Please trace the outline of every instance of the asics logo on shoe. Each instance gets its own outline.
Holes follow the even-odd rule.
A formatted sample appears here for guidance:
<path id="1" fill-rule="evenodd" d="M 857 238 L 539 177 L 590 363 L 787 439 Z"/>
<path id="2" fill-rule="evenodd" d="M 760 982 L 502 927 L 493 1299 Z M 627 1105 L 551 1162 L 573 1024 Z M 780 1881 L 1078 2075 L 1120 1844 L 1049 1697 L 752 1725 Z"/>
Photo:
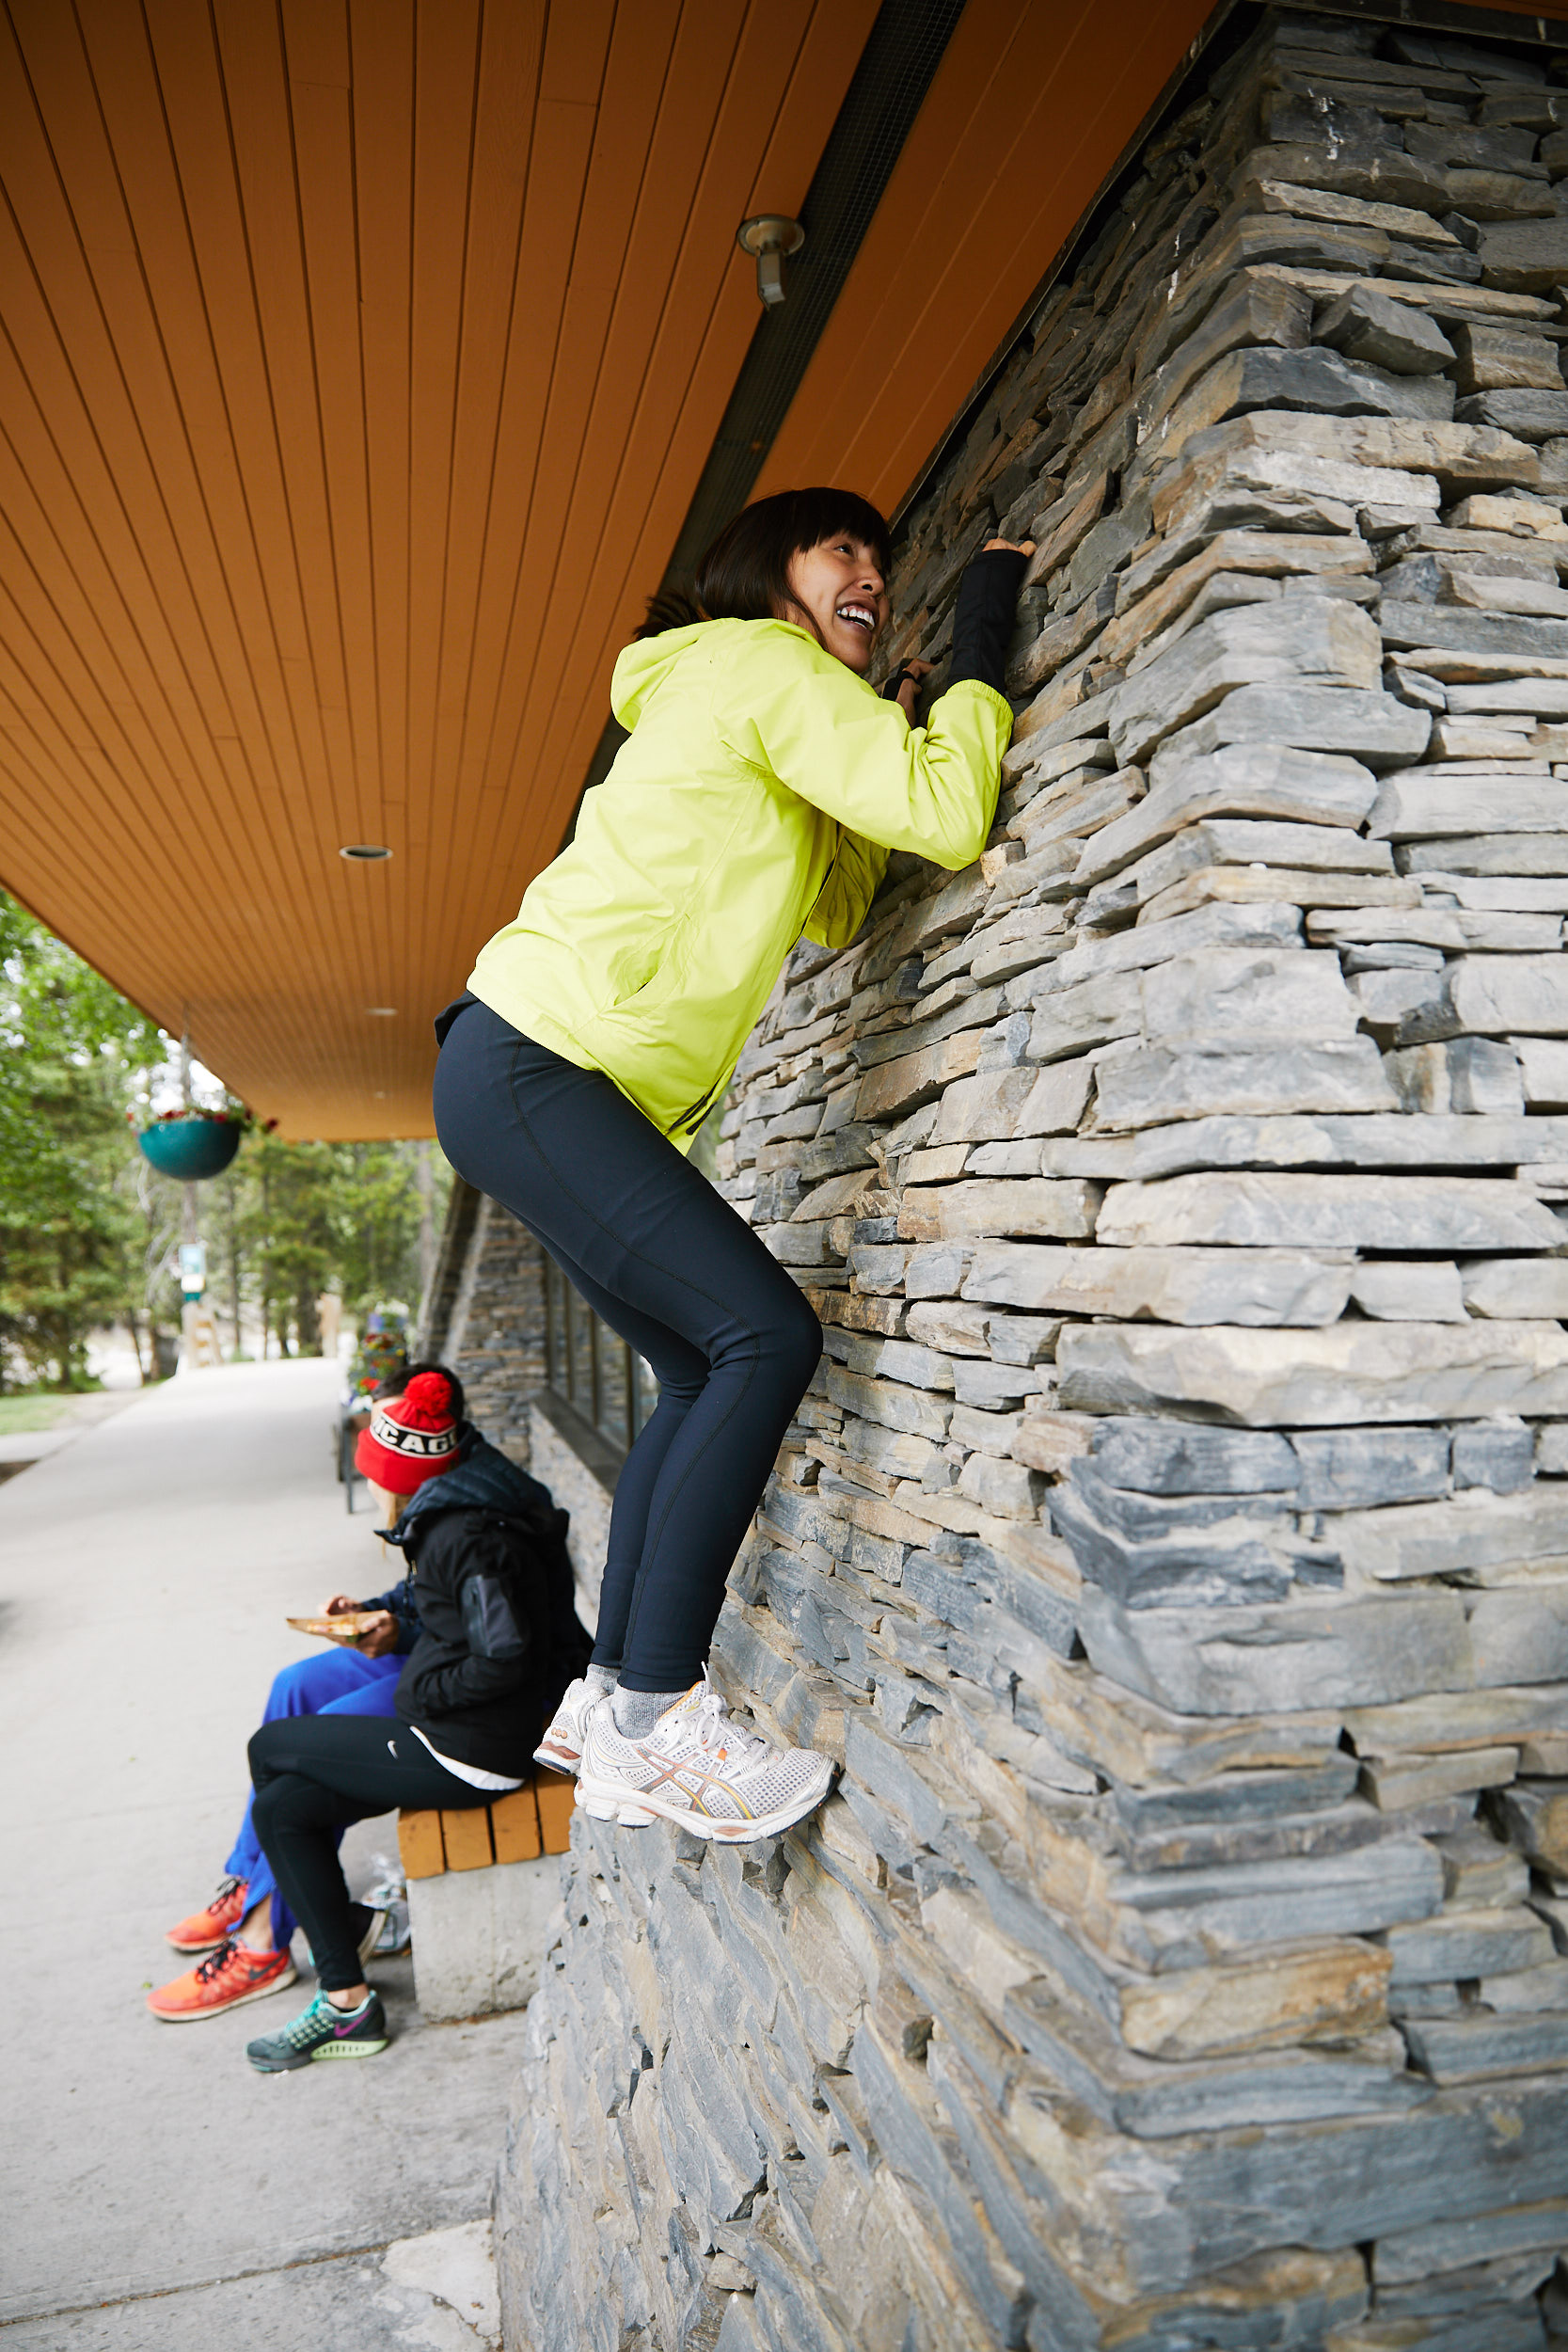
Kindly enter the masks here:
<path id="1" fill-rule="evenodd" d="M 725 1802 L 719 1809 L 732 1808 L 747 1820 L 754 1817 L 743 1795 L 736 1789 L 694 1765 L 683 1764 L 660 1770 L 656 1767 L 652 1777 L 641 1786 L 641 1793 L 647 1794 L 664 1786 L 673 1785 L 691 1797 L 694 1804 L 705 1814 L 714 1814 L 717 1809 L 704 1799 L 714 1795 Z M 725 1760 L 721 1751 L 720 1761 Z M 645 1758 L 652 1765 L 655 1759 Z"/>

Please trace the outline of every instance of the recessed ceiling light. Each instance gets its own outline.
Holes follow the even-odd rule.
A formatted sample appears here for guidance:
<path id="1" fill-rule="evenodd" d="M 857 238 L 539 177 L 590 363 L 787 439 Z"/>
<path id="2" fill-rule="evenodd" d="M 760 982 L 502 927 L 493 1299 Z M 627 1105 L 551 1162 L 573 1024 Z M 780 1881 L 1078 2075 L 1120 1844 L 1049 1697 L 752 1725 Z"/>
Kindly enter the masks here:
<path id="1" fill-rule="evenodd" d="M 383 1006 L 372 1006 L 365 1009 L 368 1015 L 372 1017 L 388 1018 L 396 1017 L 398 1009 Z"/>
<path id="2" fill-rule="evenodd" d="M 352 862 L 382 862 L 389 859 L 393 853 L 390 848 L 384 845 L 366 843 L 353 843 L 341 847 L 339 853 L 342 859 Z"/>

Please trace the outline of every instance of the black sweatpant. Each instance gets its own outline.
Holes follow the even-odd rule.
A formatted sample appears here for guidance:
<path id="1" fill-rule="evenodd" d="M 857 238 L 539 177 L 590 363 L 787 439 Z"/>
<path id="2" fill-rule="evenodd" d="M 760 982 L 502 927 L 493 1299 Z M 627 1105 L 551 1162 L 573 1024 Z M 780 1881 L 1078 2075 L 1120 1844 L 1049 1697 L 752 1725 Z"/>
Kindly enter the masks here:
<path id="1" fill-rule="evenodd" d="M 483 1004 L 470 1000 L 447 1028 L 434 1084 L 436 1129 L 447 1158 L 470 1184 L 503 1203 L 539 1240 L 592 1308 L 650 1364 L 660 1384 L 659 1404 L 629 1452 L 616 1485 L 594 1659 L 635 1691 L 682 1691 L 701 1675 L 731 1568 L 786 1428 L 821 1356 L 821 1327 L 798 1289 L 752 1230 L 604 1074 L 579 1068 L 522 1035 Z"/>
<path id="2" fill-rule="evenodd" d="M 320 1715 L 275 1720 L 261 1726 L 249 1741 L 248 1756 L 255 1792 L 253 1824 L 284 1901 L 307 1931 L 322 1988 L 340 1991 L 361 1982 L 365 1971 L 356 1947 L 365 1924 L 363 1911 L 351 1900 L 339 1859 L 336 1836 L 347 1824 L 400 1807 L 454 1809 L 486 1804 L 490 1795 L 446 1770 L 401 1719 Z"/>

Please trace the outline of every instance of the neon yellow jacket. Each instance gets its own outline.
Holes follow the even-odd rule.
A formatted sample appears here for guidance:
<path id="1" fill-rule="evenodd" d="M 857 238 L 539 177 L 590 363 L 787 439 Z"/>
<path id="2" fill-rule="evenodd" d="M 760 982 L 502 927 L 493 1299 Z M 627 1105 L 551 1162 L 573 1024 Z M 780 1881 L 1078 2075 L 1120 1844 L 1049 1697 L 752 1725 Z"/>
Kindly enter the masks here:
<path id="1" fill-rule="evenodd" d="M 515 1027 L 580 1067 L 601 1070 L 683 1152 L 725 1085 L 788 952 L 802 933 L 829 947 L 847 946 L 862 925 L 893 848 L 958 869 L 978 856 L 990 831 L 1013 714 L 1003 696 L 977 681 L 957 683 L 937 701 L 923 730 L 799 628 L 783 622 L 721 620 L 667 631 L 627 646 L 614 667 L 611 707 L 630 733 L 604 783 L 586 795 L 574 840 L 529 887 L 518 914 L 482 951 L 468 989 Z"/>

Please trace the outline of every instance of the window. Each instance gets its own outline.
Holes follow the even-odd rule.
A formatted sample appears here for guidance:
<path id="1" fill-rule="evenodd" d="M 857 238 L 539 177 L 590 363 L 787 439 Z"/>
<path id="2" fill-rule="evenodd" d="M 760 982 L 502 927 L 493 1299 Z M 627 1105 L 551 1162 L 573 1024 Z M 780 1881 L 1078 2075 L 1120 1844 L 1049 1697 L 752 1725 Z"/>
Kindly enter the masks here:
<path id="1" fill-rule="evenodd" d="M 621 1451 L 626 1451 L 651 1416 L 657 1400 L 657 1384 L 648 1365 L 590 1309 L 548 1255 L 543 1256 L 546 1313 L 546 1378 L 549 1387 Z"/>

